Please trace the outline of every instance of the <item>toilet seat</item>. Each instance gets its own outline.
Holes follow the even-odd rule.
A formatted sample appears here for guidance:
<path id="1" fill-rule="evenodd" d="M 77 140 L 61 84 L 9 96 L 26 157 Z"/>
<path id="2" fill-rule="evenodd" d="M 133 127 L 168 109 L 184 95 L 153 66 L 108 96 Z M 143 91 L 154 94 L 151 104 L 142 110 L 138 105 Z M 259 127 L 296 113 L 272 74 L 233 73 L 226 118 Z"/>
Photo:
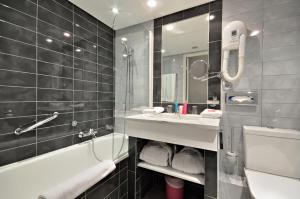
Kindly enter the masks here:
<path id="1" fill-rule="evenodd" d="M 256 199 L 299 199 L 300 195 L 300 180 L 291 178 L 274 175 L 256 171 L 248 169 L 245 169 L 245 173 L 250 191 L 253 198 Z"/>

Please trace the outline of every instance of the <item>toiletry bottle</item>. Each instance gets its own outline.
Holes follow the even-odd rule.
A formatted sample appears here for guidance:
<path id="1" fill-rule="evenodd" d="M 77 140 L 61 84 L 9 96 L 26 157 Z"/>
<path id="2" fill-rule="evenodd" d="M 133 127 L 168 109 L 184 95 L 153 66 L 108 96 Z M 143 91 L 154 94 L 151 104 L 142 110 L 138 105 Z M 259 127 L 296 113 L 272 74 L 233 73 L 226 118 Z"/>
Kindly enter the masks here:
<path id="1" fill-rule="evenodd" d="M 180 105 L 179 108 L 179 113 L 182 114 L 183 114 L 183 105 Z"/>
<path id="2" fill-rule="evenodd" d="M 187 102 L 185 100 L 183 108 L 183 113 L 184 115 L 187 114 L 187 113 L 188 109 L 187 111 L 188 106 L 187 108 Z"/>
<path id="3" fill-rule="evenodd" d="M 175 111 L 173 112 L 178 113 L 179 112 L 178 103 L 177 99 L 175 102 Z"/>

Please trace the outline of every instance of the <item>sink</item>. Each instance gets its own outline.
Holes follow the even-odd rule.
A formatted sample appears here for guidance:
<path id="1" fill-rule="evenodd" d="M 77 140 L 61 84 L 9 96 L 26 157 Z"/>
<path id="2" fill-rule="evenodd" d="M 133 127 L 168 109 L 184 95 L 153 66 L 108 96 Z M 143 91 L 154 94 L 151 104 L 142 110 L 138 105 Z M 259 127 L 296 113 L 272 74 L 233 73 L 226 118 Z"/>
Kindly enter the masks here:
<path id="1" fill-rule="evenodd" d="M 217 142 L 217 138 L 218 136 L 220 119 L 204 118 L 199 115 L 194 115 L 190 114 L 184 115 L 180 115 L 172 113 L 163 113 L 161 114 L 139 114 L 126 117 L 126 131 L 129 136 L 146 139 L 176 144 L 209 150 L 216 151 L 218 147 Z"/>

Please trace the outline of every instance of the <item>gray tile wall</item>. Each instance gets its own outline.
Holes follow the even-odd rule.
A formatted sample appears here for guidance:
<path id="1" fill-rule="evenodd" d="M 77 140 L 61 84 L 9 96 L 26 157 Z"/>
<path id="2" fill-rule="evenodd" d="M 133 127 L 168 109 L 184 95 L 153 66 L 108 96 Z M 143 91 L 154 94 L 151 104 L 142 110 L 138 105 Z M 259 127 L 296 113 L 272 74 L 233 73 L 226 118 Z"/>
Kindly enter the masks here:
<path id="1" fill-rule="evenodd" d="M 249 33 L 255 30 L 259 30 L 260 34 L 254 37 L 247 36 L 246 59 L 245 71 L 240 82 L 234 85 L 234 90 L 241 91 L 247 91 L 251 90 L 256 91 L 259 95 L 258 107 L 234 107 L 226 106 L 223 102 L 222 107 L 224 112 L 223 129 L 225 150 L 221 152 L 220 170 L 235 175 L 243 175 L 244 160 L 242 136 L 242 125 L 266 126 L 282 128 L 288 128 L 300 130 L 300 117 L 299 113 L 300 107 L 300 67 L 299 63 L 300 59 L 300 0 L 294 0 L 280 1 L 276 0 L 223 0 L 223 27 L 229 22 L 233 20 L 241 20 L 245 22 Z M 233 131 L 233 151 L 237 153 L 238 157 L 236 162 L 230 166 L 225 157 L 225 152 L 230 150 L 231 131 Z M 235 198 L 243 198 L 242 194 L 235 194 Z M 221 193 L 221 198 L 228 198 L 226 195 Z M 222 186 L 219 190 L 224 190 Z M 224 91 L 222 95 L 224 99 Z"/>
<path id="2" fill-rule="evenodd" d="M 77 137 L 79 132 L 88 130 L 89 128 L 100 129 L 107 124 L 112 125 L 113 121 L 114 80 L 113 73 L 113 30 L 66 0 L 0 0 L 0 166 L 62 148 L 80 142 Z M 56 111 L 60 113 L 58 118 L 32 131 L 19 136 L 14 135 L 14 129 L 31 121 L 43 119 Z M 72 127 L 71 123 L 75 119 L 78 123 L 77 127 Z M 98 135 L 102 135 L 110 132 L 102 131 Z"/>

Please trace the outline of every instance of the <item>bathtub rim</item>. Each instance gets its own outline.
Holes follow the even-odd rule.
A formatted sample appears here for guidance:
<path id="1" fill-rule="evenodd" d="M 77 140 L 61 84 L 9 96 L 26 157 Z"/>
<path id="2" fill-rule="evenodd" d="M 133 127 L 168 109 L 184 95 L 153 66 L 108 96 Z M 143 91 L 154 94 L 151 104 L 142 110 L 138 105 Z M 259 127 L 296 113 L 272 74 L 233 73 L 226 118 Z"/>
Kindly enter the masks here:
<path id="1" fill-rule="evenodd" d="M 92 141 L 92 139 L 72 145 L 62 148 L 43 154 L 35 156 L 22 160 L 5 165 L 0 167 L 0 174 L 7 171 L 18 167 L 21 165 L 26 164 L 30 164 L 30 163 L 38 160 L 42 160 L 49 157 L 50 156 L 54 156 L 59 153 L 66 150 L 68 151 L 85 144 L 91 143 Z M 94 137 L 95 141 L 98 141 L 105 138 L 108 139 L 109 139 L 110 136 L 112 140 L 115 136 L 116 135 L 121 137 L 121 139 L 123 139 L 122 137 L 125 136 L 124 141 L 128 140 L 129 138 L 127 134 L 124 134 L 115 132 L 106 135 L 95 138 Z M 115 164 L 117 164 L 123 160 L 129 157 L 128 149 L 125 153 L 121 154 L 120 155 L 118 158 L 116 158 L 113 160 Z"/>

